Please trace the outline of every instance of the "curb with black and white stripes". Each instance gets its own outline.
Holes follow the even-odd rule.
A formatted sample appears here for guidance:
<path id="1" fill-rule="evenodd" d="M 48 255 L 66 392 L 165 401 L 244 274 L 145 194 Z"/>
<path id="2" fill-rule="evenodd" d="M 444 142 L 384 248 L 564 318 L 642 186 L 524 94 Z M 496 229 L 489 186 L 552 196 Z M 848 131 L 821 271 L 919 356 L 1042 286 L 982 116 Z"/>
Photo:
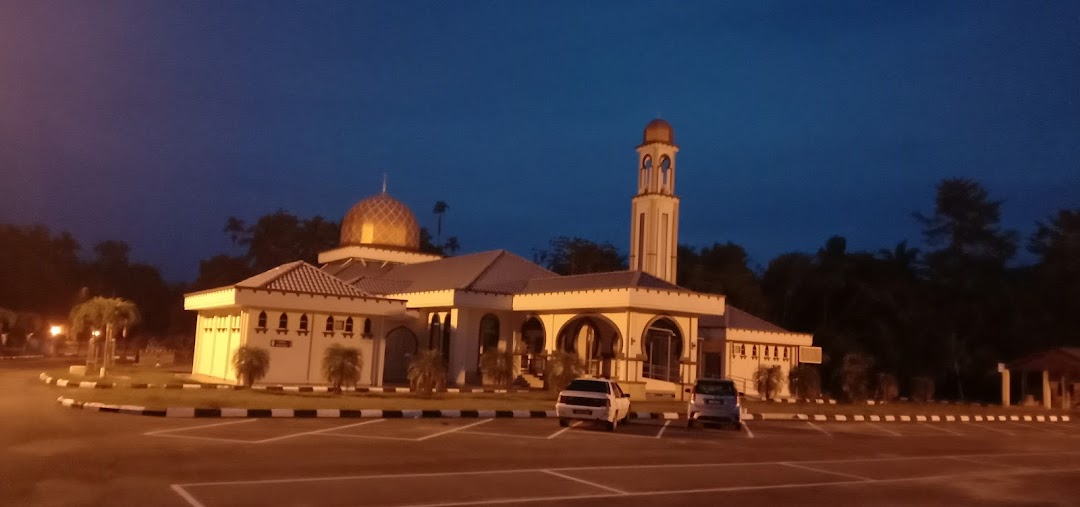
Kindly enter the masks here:
<path id="1" fill-rule="evenodd" d="M 810 414 L 775 413 L 763 413 L 761 414 L 744 414 L 743 419 L 748 420 L 843 422 L 992 422 L 996 421 L 1007 422 L 1070 422 L 1070 415 L 985 415 L 979 414 L 967 415 L 856 415 L 834 414 L 830 415 Z"/>
<path id="2" fill-rule="evenodd" d="M 43 372 L 38 377 L 47 384 L 65 387 L 99 389 L 116 389 L 120 388 L 139 389 L 176 389 L 197 390 L 202 389 L 219 390 L 237 390 L 248 389 L 244 386 L 225 384 L 193 384 L 187 383 L 179 384 L 115 383 L 91 381 L 74 381 L 66 379 L 52 377 Z M 330 392 L 329 386 L 254 386 L 249 389 L 272 392 L 325 393 Z M 485 388 L 445 388 L 434 392 L 454 394 L 483 393 L 501 394 L 523 392 L 529 392 L 529 390 Z M 413 393 L 418 391 L 405 387 L 343 387 L 341 391 L 361 393 Z"/>
<path id="3" fill-rule="evenodd" d="M 83 402 L 61 396 L 56 401 L 65 407 L 102 412 L 159 417 L 184 418 L 407 418 L 555 418 L 558 414 L 553 410 L 542 411 L 519 410 L 395 410 L 371 409 L 270 409 L 174 407 L 162 409 L 150 409 L 141 406 L 104 404 L 93 402 Z M 679 414 L 672 412 L 630 412 L 630 419 L 662 419 L 673 420 L 679 418 Z"/>

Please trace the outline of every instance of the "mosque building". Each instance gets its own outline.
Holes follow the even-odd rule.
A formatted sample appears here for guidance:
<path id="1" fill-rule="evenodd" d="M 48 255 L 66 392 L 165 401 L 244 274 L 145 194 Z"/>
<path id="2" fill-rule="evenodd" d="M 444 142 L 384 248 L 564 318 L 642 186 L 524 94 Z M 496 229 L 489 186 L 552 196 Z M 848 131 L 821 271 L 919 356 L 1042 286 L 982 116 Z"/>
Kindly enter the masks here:
<path id="1" fill-rule="evenodd" d="M 638 151 L 637 194 L 632 198 L 629 267 L 627 271 L 561 276 L 503 249 L 443 258 L 420 251 L 420 227 L 411 209 L 384 191 L 354 204 L 341 222 L 339 247 L 319 254 L 319 267 L 300 261 L 285 264 L 232 285 L 185 295 L 185 309 L 198 312 L 193 374 L 226 382 L 238 381 L 230 357 L 239 346 L 252 345 L 270 350 L 270 369 L 263 382 L 270 384 L 322 384 L 321 361 L 325 349 L 335 343 L 360 349 L 363 359 L 362 386 L 406 385 L 409 360 L 422 349 L 439 350 L 447 365 L 448 385 L 480 384 L 479 357 L 488 350 L 513 351 L 523 380 L 540 386 L 545 355 L 560 350 L 578 355 L 591 375 L 619 380 L 628 391 L 682 395 L 682 387 L 700 377 L 732 378 L 748 395 L 756 392 L 750 379 L 759 366 L 780 366 L 784 374 L 801 362 L 819 363 L 822 355 L 808 334 L 792 333 L 728 305 L 722 295 L 693 292 L 675 285 L 680 201 L 675 192 L 677 150 L 671 125 L 657 118 L 646 126 Z"/>

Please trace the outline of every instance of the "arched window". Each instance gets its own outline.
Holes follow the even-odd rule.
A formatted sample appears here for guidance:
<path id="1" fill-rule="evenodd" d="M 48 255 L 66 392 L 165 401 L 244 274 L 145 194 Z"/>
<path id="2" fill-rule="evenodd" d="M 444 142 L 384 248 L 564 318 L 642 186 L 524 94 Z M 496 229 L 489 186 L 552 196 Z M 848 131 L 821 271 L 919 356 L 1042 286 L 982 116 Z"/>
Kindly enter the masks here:
<path id="1" fill-rule="evenodd" d="M 481 353 L 491 350 L 497 350 L 499 341 L 499 321 L 498 317 L 492 314 L 487 314 L 480 320 L 479 333 L 479 339 L 481 347 Z"/>
<path id="2" fill-rule="evenodd" d="M 743 357 L 747 356 L 746 355 L 746 349 L 745 344 L 741 345 L 740 346 L 740 355 Z"/>
<path id="3" fill-rule="evenodd" d="M 302 331 L 308 331 L 308 317 L 306 314 L 302 314 L 299 320 L 299 330 Z"/>
<path id="4" fill-rule="evenodd" d="M 649 182 L 653 163 L 651 156 L 647 155 L 642 159 L 641 178 L 641 187 L 647 189 L 649 185 L 650 181 Z"/>
<path id="5" fill-rule="evenodd" d="M 789 360 L 789 347 L 785 347 L 783 350 L 783 359 L 787 360 L 788 358 Z"/>
<path id="6" fill-rule="evenodd" d="M 261 311 L 258 316 L 257 321 L 257 328 L 261 329 L 265 329 L 267 325 L 267 316 L 265 311 Z"/>
<path id="7" fill-rule="evenodd" d="M 344 324 L 344 332 L 347 333 L 353 333 L 354 326 L 353 319 L 352 317 L 347 317 Z"/>
<path id="8" fill-rule="evenodd" d="M 288 317 L 287 313 L 282 312 L 279 317 L 278 329 L 283 330 L 288 329 Z"/>
<path id="9" fill-rule="evenodd" d="M 752 353 L 751 357 L 755 358 L 759 357 L 758 356 L 757 346 L 755 345 L 753 346 L 752 347 Z"/>
<path id="10" fill-rule="evenodd" d="M 370 336 L 372 332 L 372 323 L 371 319 L 367 318 L 365 318 L 363 325 L 363 334 L 368 335 Z"/>
<path id="11" fill-rule="evenodd" d="M 660 165 L 661 173 L 661 183 L 665 188 L 669 183 L 669 175 L 671 167 L 671 159 L 667 155 L 663 155 L 661 159 Z"/>
<path id="12" fill-rule="evenodd" d="M 326 320 L 326 322 L 325 331 L 331 333 L 334 331 L 334 319 L 332 316 L 328 316 Z"/>

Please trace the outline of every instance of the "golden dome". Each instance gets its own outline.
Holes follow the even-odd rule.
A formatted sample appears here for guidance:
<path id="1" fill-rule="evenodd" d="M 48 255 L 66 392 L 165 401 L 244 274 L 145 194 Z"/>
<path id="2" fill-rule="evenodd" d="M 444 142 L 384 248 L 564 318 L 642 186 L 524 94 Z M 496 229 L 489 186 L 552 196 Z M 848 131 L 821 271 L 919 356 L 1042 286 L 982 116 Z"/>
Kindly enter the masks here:
<path id="1" fill-rule="evenodd" d="M 353 206 L 345 216 L 341 224 L 340 246 L 363 245 L 377 246 L 418 251 L 419 247 L 420 228 L 414 215 L 407 206 L 384 192 L 362 200 Z"/>
<path id="2" fill-rule="evenodd" d="M 674 139 L 673 128 L 669 123 L 662 119 L 657 118 L 648 123 L 644 130 L 643 137 L 643 144 L 647 144 L 653 142 L 660 142 L 674 145 Z"/>

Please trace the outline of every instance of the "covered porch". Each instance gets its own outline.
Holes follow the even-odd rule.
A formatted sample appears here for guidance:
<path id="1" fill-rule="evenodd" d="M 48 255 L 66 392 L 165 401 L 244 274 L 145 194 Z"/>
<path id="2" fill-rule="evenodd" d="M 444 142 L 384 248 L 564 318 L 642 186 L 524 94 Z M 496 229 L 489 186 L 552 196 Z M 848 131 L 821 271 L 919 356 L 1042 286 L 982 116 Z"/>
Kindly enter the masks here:
<path id="1" fill-rule="evenodd" d="M 1002 388 L 1002 406 L 1009 406 L 1014 403 L 1012 395 L 1018 384 L 1012 377 L 1019 376 L 1019 405 L 1035 405 L 1035 395 L 1039 396 L 1039 404 L 1046 408 L 1074 409 L 1080 399 L 1077 395 L 1080 391 L 1080 347 L 1062 347 L 1034 353 L 1006 364 L 999 365 Z"/>

